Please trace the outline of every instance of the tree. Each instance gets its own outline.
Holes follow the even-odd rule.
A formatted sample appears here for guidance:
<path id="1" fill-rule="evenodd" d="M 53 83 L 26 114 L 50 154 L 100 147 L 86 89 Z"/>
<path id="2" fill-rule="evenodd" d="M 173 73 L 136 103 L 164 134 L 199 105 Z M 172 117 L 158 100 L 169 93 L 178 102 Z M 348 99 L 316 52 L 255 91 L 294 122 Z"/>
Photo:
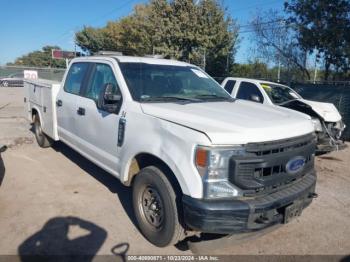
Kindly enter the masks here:
<path id="1" fill-rule="evenodd" d="M 52 59 L 52 49 L 60 49 L 60 47 L 56 46 L 45 46 L 39 51 L 34 51 L 20 57 L 16 59 L 14 63 L 9 63 L 9 65 L 34 66 L 32 67 L 46 67 L 61 68 L 65 68 L 66 66 L 65 61 L 63 60 Z"/>
<path id="2" fill-rule="evenodd" d="M 271 73 L 266 64 L 257 60 L 246 64 L 234 64 L 232 70 L 232 75 L 234 76 L 250 78 L 265 79 L 270 79 L 271 77 Z"/>
<path id="3" fill-rule="evenodd" d="M 346 0 L 292 0 L 285 3 L 285 10 L 290 14 L 288 21 L 291 24 L 295 25 L 297 32 L 297 37 L 299 46 L 311 53 L 315 52 L 318 59 L 322 58 L 324 60 L 325 70 L 324 78 L 327 80 L 332 70 L 337 72 L 343 70 L 347 71 L 349 68 L 349 54 L 348 52 L 350 44 L 350 1 Z"/>
<path id="4" fill-rule="evenodd" d="M 224 8 L 219 4 L 217 0 L 203 0 L 199 1 L 187 0 L 175 0 L 171 1 L 163 0 L 152 0 L 148 3 L 135 6 L 133 13 L 119 20 L 113 22 L 109 22 L 105 27 L 101 28 L 84 27 L 82 31 L 76 33 L 76 42 L 83 50 L 92 53 L 103 50 L 119 51 L 131 55 L 160 54 L 167 58 L 172 58 L 193 63 L 205 67 L 210 74 L 221 75 L 227 73 L 228 69 L 233 63 L 237 45 L 238 28 L 234 20 L 229 16 Z"/>
<path id="5" fill-rule="evenodd" d="M 291 77 L 288 72 L 297 70 L 301 72 L 304 78 L 310 79 L 310 75 L 306 66 L 306 51 L 300 47 L 295 39 L 295 32 L 294 27 L 287 24 L 286 23 L 284 16 L 273 10 L 262 13 L 258 13 L 251 23 L 254 34 L 253 40 L 256 44 L 256 48 L 259 58 L 264 60 L 264 63 L 278 65 L 285 68 L 289 78 Z"/>
<path id="6" fill-rule="evenodd" d="M 83 51 L 87 52 L 92 53 L 99 51 L 104 45 L 105 47 L 105 34 L 104 30 L 100 29 L 96 29 L 91 27 L 84 27 L 82 31 L 78 32 L 75 36 L 76 40 Z"/>
<path id="7" fill-rule="evenodd" d="M 238 44 L 238 31 L 239 29 L 235 21 L 231 17 L 226 14 L 226 10 L 219 5 L 217 1 L 201 1 L 199 9 L 199 19 L 200 29 L 199 38 L 200 48 L 205 49 L 206 59 L 206 70 L 212 74 L 218 76 L 228 75 L 234 63 L 234 56 L 235 56 Z"/>

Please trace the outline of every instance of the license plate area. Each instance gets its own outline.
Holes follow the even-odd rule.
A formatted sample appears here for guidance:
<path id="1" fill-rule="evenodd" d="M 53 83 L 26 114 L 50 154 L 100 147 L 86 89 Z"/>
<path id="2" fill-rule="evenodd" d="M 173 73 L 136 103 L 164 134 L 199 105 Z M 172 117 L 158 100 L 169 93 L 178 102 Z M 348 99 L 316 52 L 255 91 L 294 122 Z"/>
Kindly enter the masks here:
<path id="1" fill-rule="evenodd" d="M 301 215 L 303 208 L 303 201 L 297 201 L 299 202 L 294 202 L 294 203 L 286 207 L 284 211 L 284 222 L 285 224 L 290 222 L 290 221 L 296 217 Z"/>

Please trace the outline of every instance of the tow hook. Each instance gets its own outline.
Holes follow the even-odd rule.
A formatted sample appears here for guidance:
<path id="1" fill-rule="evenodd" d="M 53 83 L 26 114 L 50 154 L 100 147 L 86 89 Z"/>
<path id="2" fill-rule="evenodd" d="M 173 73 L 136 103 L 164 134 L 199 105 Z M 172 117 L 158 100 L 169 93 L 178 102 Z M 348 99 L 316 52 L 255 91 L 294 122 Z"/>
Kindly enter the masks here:
<path id="1" fill-rule="evenodd" d="M 318 194 L 316 193 L 309 193 L 308 197 L 311 198 L 317 198 L 318 196 Z"/>
<path id="2" fill-rule="evenodd" d="M 0 143 L 0 153 L 4 152 L 5 150 L 6 152 L 7 146 L 3 145 L 1 145 Z"/>
<path id="3" fill-rule="evenodd" d="M 260 224 L 267 224 L 271 221 L 268 220 L 270 219 L 264 216 L 261 216 L 259 217 L 255 220 L 255 223 Z"/>

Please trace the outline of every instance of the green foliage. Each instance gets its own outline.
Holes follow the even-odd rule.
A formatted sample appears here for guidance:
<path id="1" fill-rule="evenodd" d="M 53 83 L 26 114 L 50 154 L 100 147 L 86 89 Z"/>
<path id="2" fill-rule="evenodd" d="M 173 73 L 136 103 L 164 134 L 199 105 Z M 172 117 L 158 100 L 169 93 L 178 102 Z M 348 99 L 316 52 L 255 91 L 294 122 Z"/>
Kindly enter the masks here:
<path id="1" fill-rule="evenodd" d="M 350 30 L 350 1 L 346 0 L 292 0 L 285 3 L 285 9 L 290 15 L 289 22 L 295 26 L 298 33 L 298 41 L 300 46 L 307 51 L 311 52 L 316 51 L 319 58 L 323 58 L 325 65 L 325 72 L 324 76 L 326 80 L 332 70 L 336 72 L 342 71 L 345 73 L 349 70 Z"/>
<path id="2" fill-rule="evenodd" d="M 101 45 L 102 47 L 105 43 L 105 35 L 104 30 L 99 29 L 95 29 L 91 27 L 84 27 L 83 30 L 76 34 L 76 40 L 79 44 L 83 51 L 93 52 L 97 52 L 100 48 Z"/>
<path id="3" fill-rule="evenodd" d="M 257 60 L 244 64 L 234 64 L 230 73 L 230 76 L 239 77 L 258 79 L 268 80 L 269 81 L 278 82 L 278 67 L 270 67 L 265 63 Z M 280 81 L 284 83 L 297 82 L 303 81 L 303 72 L 298 69 L 299 68 L 293 67 L 290 68 L 286 67 L 282 67 L 280 72 L 281 78 L 280 76 Z"/>
<path id="4" fill-rule="evenodd" d="M 66 65 L 64 60 L 62 60 L 52 59 L 52 49 L 60 49 L 60 47 L 56 46 L 45 46 L 39 51 L 34 51 L 16 59 L 14 63 L 10 63 L 7 65 L 33 66 L 31 67 L 44 67 L 61 68 L 65 68 Z"/>
<path id="5" fill-rule="evenodd" d="M 258 61 L 253 61 L 255 62 L 244 64 L 234 64 L 231 73 L 232 76 L 250 78 L 267 79 L 271 78 L 271 74 L 270 70 L 266 64 Z"/>
<path id="6" fill-rule="evenodd" d="M 146 4 L 137 5 L 134 9 L 133 13 L 117 21 L 109 22 L 104 28 L 96 28 L 86 27 L 81 31 L 76 33 L 76 42 L 83 50 L 92 53 L 102 50 L 121 51 L 126 54 L 133 55 L 160 54 L 167 58 L 172 58 L 193 63 L 205 67 L 207 72 L 214 75 L 223 75 L 227 73 L 227 69 L 232 66 L 237 46 L 238 28 L 234 20 L 229 16 L 224 8 L 219 4 L 217 0 L 203 0 L 199 1 L 187 0 L 175 0 L 171 1 L 163 0 L 152 0 Z"/>

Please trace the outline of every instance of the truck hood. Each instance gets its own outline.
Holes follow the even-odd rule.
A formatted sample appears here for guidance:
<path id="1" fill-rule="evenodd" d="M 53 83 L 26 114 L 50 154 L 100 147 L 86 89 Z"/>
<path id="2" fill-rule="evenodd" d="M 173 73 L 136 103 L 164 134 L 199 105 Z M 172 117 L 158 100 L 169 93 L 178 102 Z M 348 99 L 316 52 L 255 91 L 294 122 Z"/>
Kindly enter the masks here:
<path id="1" fill-rule="evenodd" d="M 221 145 L 244 144 L 251 142 L 260 142 L 277 140 L 304 135 L 313 132 L 313 126 L 309 116 L 286 109 L 263 105 L 257 103 L 240 100 L 233 102 L 217 102 L 195 103 L 184 104 L 170 103 L 144 103 L 140 105 L 145 114 L 178 124 L 201 132 L 206 134 L 213 144 Z"/>
<path id="2" fill-rule="evenodd" d="M 337 122 L 341 120 L 342 118 L 339 112 L 335 106 L 331 103 L 318 102 L 309 100 L 301 99 L 300 100 L 300 101 L 310 106 L 314 112 L 315 111 L 320 117 L 322 117 L 324 121 L 329 122 Z"/>

